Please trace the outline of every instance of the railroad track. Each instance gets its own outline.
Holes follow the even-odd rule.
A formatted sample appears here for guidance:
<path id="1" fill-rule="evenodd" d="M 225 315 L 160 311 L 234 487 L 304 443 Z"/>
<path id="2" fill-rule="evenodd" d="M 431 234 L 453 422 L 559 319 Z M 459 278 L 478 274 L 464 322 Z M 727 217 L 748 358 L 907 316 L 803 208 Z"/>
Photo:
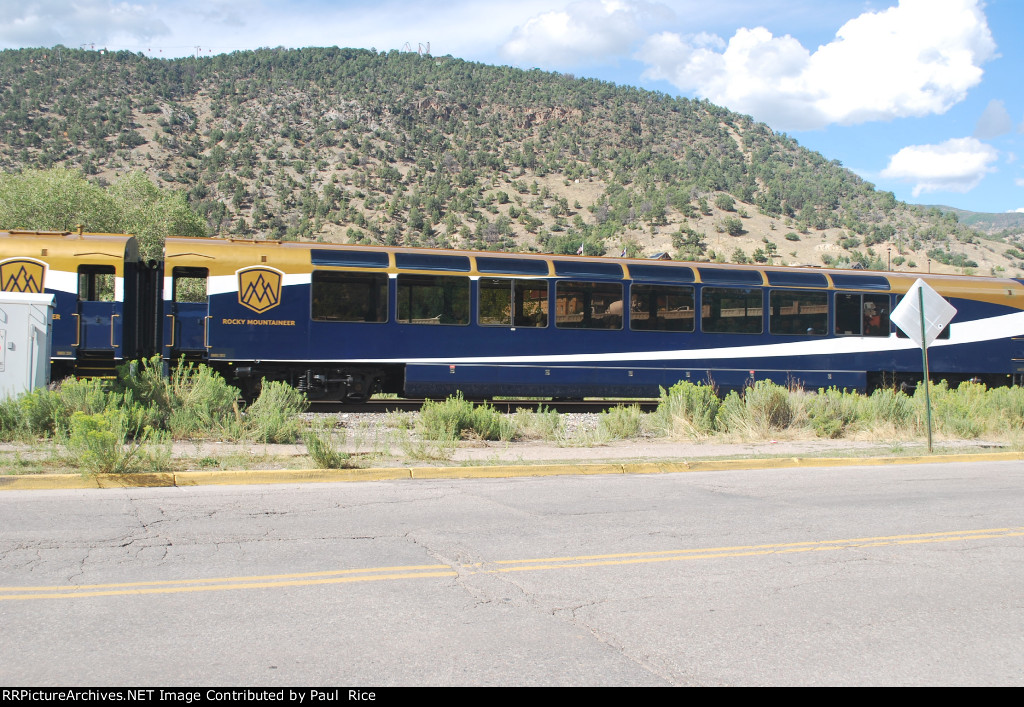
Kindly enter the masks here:
<path id="1" fill-rule="evenodd" d="M 563 413 L 596 413 L 615 407 L 637 405 L 645 412 L 654 411 L 659 401 L 651 399 L 623 400 L 595 400 L 505 400 L 471 401 L 478 405 L 486 402 L 500 412 L 514 412 L 520 409 L 535 411 L 542 408 Z M 343 412 L 356 413 L 380 413 L 396 411 L 419 411 L 425 401 L 421 399 L 378 399 L 360 403 L 341 403 L 334 401 L 311 401 L 309 412 L 322 414 Z"/>

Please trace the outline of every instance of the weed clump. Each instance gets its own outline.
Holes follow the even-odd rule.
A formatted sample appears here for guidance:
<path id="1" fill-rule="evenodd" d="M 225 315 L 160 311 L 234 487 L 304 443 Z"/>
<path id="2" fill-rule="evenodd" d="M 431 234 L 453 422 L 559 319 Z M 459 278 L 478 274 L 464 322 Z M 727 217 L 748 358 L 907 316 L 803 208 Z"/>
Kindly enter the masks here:
<path id="1" fill-rule="evenodd" d="M 262 443 L 293 443 L 300 437 L 301 423 L 298 415 L 306 410 L 308 404 L 305 395 L 283 382 L 277 381 L 264 381 L 259 396 L 246 411 L 244 428 L 246 437 Z"/>
<path id="2" fill-rule="evenodd" d="M 766 380 L 761 380 L 746 388 L 741 396 L 734 391 L 730 392 L 722 402 L 716 418 L 717 425 L 720 429 L 745 436 L 762 437 L 787 428 L 796 420 L 798 410 L 797 402 L 787 388 Z"/>
<path id="3" fill-rule="evenodd" d="M 613 407 L 601 413 L 598 419 L 598 428 L 599 434 L 608 439 L 626 439 L 637 436 L 640 432 L 643 415 L 638 405 Z"/>
<path id="4" fill-rule="evenodd" d="M 713 386 L 681 381 L 666 391 L 662 388 L 658 408 L 650 416 L 649 425 L 652 430 L 658 433 L 673 436 L 683 436 L 698 439 L 714 434 L 716 427 L 716 418 L 722 403 Z"/>
<path id="5" fill-rule="evenodd" d="M 459 393 L 442 402 L 426 401 L 421 410 L 416 426 L 417 431 L 424 437 L 431 440 L 456 440 L 468 433 L 485 440 L 508 441 L 516 437 L 516 428 L 513 419 L 498 412 L 489 403 L 475 406 Z"/>
<path id="6" fill-rule="evenodd" d="M 319 421 L 302 432 L 302 439 L 312 460 L 319 468 L 328 469 L 340 469 L 350 466 L 351 456 L 338 448 L 344 442 L 346 432 L 344 428 L 340 428 L 340 441 L 335 437 L 333 426 L 323 421 Z"/>
<path id="7" fill-rule="evenodd" d="M 811 425 L 818 436 L 835 439 L 841 437 L 861 419 L 859 402 L 862 397 L 833 387 L 828 389 L 819 389 L 817 394 L 808 396 L 806 403 L 806 408 Z"/>

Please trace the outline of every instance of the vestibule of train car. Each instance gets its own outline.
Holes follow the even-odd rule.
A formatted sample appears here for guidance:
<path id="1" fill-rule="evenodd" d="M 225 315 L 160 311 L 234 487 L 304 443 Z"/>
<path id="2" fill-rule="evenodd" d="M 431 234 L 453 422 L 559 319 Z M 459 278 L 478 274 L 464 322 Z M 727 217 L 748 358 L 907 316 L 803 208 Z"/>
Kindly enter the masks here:
<path id="1" fill-rule="evenodd" d="M 168 326 L 164 339 L 166 348 L 170 349 L 171 357 L 176 358 L 178 354 L 194 356 L 198 353 L 205 354 L 208 348 L 208 327 L 209 315 L 208 284 L 209 272 L 207 268 L 189 267 L 174 267 L 171 272 L 172 288 L 170 302 L 166 303 Z"/>

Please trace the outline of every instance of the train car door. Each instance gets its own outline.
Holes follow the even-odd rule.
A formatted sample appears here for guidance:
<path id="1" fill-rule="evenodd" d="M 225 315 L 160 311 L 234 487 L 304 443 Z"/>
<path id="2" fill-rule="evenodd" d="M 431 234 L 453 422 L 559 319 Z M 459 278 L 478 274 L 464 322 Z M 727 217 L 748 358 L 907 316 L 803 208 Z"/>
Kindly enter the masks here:
<path id="1" fill-rule="evenodd" d="M 117 342 L 121 340 L 121 334 L 123 326 L 122 315 L 123 304 L 117 300 L 115 289 L 117 284 L 115 267 L 106 265 L 83 265 L 78 268 L 78 318 L 77 354 L 104 353 L 114 352 L 115 358 L 119 355 Z"/>
<path id="2" fill-rule="evenodd" d="M 206 354 L 209 348 L 209 330 L 208 269 L 191 267 L 174 267 L 171 274 L 171 292 L 164 295 L 168 297 L 166 309 L 164 340 L 165 349 L 169 349 L 172 359 L 179 354 L 193 357 L 197 354 Z"/>

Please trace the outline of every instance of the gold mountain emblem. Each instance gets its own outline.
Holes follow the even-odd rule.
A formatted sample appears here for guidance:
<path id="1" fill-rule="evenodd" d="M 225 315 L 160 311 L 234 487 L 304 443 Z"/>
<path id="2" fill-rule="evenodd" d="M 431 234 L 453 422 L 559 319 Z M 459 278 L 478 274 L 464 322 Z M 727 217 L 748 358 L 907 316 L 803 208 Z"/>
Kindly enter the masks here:
<path id="1" fill-rule="evenodd" d="M 0 262 L 0 291 L 9 292 L 30 293 L 43 294 L 45 266 L 42 262 L 24 259 L 12 259 Z"/>
<path id="2" fill-rule="evenodd" d="M 280 301 L 282 278 L 282 272 L 261 266 L 238 271 L 238 295 L 239 303 L 257 313 L 262 313 L 278 305 Z"/>

